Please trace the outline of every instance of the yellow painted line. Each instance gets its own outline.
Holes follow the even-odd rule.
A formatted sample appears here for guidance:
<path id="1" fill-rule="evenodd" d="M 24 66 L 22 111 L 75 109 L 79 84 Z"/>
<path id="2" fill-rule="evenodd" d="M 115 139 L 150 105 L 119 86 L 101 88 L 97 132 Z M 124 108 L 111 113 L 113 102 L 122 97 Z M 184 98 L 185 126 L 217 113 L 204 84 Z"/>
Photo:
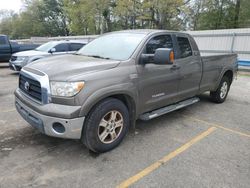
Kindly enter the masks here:
<path id="1" fill-rule="evenodd" d="M 217 124 L 208 122 L 194 117 L 183 115 L 184 117 L 195 120 L 196 121 L 206 124 L 210 126 L 216 127 L 230 132 L 243 136 L 248 137 L 250 138 L 250 135 L 239 131 L 228 128 L 225 127 Z"/>
<path id="2" fill-rule="evenodd" d="M 15 111 L 15 108 L 11 109 L 0 111 L 0 113 L 4 113 L 11 112 Z"/>
<path id="3" fill-rule="evenodd" d="M 210 127 L 209 129 L 197 136 L 179 148 L 165 156 L 161 159 L 144 169 L 135 175 L 122 182 L 122 183 L 117 186 L 117 188 L 125 188 L 130 186 L 139 180 L 152 172 L 172 159 L 183 152 L 188 149 L 194 144 L 201 140 L 210 134 L 218 128 L 214 127 Z"/>

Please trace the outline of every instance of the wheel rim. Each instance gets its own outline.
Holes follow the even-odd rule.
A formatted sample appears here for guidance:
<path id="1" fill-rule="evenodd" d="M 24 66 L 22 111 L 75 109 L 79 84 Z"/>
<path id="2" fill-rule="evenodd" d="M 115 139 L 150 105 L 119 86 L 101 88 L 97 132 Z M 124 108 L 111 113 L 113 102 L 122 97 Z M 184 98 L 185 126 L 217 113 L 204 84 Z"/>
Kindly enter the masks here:
<path id="1" fill-rule="evenodd" d="M 226 95 L 228 90 L 228 86 L 227 82 L 224 82 L 221 87 L 220 92 L 220 96 L 223 100 L 224 99 Z"/>
<path id="2" fill-rule="evenodd" d="M 117 110 L 113 110 L 104 115 L 100 122 L 98 129 L 98 136 L 101 142 L 107 144 L 109 144 L 113 142 L 118 138 L 122 131 L 124 125 L 123 124 L 123 117 L 120 112 L 116 111 Z"/>

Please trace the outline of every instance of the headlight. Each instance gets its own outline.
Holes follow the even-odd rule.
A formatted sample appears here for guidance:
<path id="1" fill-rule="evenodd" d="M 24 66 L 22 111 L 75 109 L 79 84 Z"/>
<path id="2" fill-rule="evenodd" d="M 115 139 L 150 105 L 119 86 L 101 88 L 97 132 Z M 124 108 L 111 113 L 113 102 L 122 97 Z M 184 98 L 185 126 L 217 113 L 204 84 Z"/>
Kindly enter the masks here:
<path id="1" fill-rule="evenodd" d="M 71 97 L 75 95 L 80 92 L 83 88 L 84 86 L 84 82 L 58 82 L 52 81 L 51 83 L 50 81 L 51 93 L 53 96 L 70 97 Z"/>
<path id="2" fill-rule="evenodd" d="M 27 60 L 28 57 L 21 56 L 17 56 L 17 60 L 19 61 L 23 61 Z"/>

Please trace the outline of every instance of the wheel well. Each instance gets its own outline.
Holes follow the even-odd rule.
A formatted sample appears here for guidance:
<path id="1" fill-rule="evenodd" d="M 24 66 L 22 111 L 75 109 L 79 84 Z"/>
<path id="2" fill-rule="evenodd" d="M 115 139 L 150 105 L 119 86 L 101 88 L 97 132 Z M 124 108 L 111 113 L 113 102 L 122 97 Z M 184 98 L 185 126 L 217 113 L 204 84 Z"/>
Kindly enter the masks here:
<path id="1" fill-rule="evenodd" d="M 130 117 L 131 125 L 134 123 L 136 116 L 136 106 L 134 101 L 133 98 L 128 95 L 122 94 L 115 94 L 117 95 L 112 95 L 108 97 L 115 98 L 121 101 L 125 104 L 128 109 Z"/>
<path id="2" fill-rule="evenodd" d="M 108 98 L 114 98 L 119 100 L 124 103 L 124 105 L 128 108 L 130 120 L 130 125 L 133 126 L 135 125 L 136 115 L 136 106 L 135 102 L 132 97 L 128 96 L 130 95 L 122 94 L 113 94 L 115 95 L 111 95 L 107 96 L 104 98 L 100 100 L 91 107 L 87 115 L 88 116 L 91 111 L 94 107 L 95 106 L 102 102 L 104 100 Z"/>
<path id="3" fill-rule="evenodd" d="M 228 79 L 229 77 L 230 83 L 231 84 L 233 80 L 233 72 L 230 70 L 229 70 L 225 72 L 223 78 L 225 75 Z"/>

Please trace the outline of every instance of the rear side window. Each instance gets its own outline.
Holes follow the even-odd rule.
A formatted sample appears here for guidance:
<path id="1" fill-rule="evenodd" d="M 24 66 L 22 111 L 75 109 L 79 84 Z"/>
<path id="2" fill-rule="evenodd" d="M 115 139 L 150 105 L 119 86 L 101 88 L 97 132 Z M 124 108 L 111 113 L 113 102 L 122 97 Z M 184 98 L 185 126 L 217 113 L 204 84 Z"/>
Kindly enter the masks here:
<path id="1" fill-rule="evenodd" d="M 77 51 L 84 46 L 84 44 L 78 43 L 71 43 L 70 46 L 70 51 Z"/>
<path id="2" fill-rule="evenodd" d="M 67 52 L 68 50 L 68 44 L 64 43 L 60 44 L 59 44 L 55 46 L 56 52 Z"/>
<path id="3" fill-rule="evenodd" d="M 161 48 L 168 48 L 172 49 L 173 48 L 173 44 L 172 39 L 170 35 L 159 35 L 161 36 L 157 36 L 153 38 L 147 43 L 146 48 L 146 54 L 154 54 L 156 50 L 156 49 Z"/>
<path id="4" fill-rule="evenodd" d="M 4 36 L 0 36 L 0 45 L 5 45 L 6 44 L 6 40 Z"/>
<path id="5" fill-rule="evenodd" d="M 188 38 L 184 37 L 177 37 L 177 41 L 179 46 L 180 52 L 180 58 L 185 58 L 187 57 L 192 56 L 192 49 L 190 44 Z"/>

